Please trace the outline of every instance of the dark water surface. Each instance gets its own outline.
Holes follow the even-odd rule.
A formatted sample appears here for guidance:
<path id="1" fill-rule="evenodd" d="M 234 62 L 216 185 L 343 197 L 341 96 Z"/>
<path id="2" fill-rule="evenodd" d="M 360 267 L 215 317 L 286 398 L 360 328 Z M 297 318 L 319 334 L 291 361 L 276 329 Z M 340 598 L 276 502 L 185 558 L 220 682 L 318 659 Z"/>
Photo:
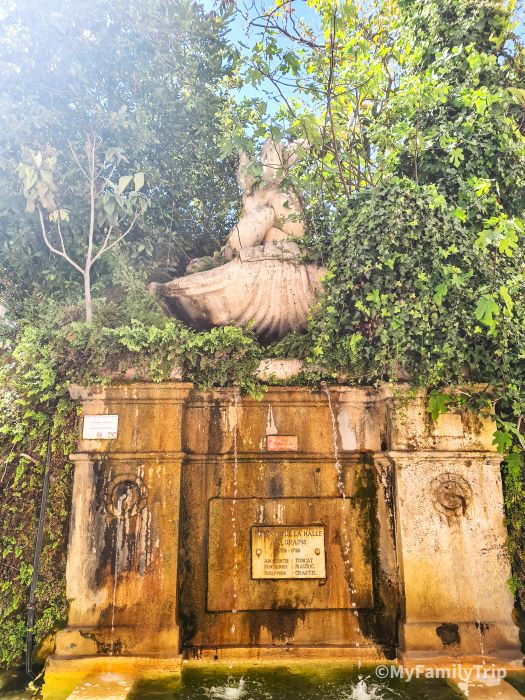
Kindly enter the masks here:
<path id="1" fill-rule="evenodd" d="M 181 678 L 168 681 L 140 681 L 136 683 L 130 696 L 134 700 L 166 699 L 181 700 L 356 700 L 456 700 L 465 696 L 457 689 L 444 680 L 413 679 L 409 682 L 399 679 L 379 680 L 375 677 L 373 669 L 369 670 L 348 668 L 342 669 L 318 669 L 313 662 L 311 669 L 278 668 L 237 670 L 217 669 L 185 669 Z"/>

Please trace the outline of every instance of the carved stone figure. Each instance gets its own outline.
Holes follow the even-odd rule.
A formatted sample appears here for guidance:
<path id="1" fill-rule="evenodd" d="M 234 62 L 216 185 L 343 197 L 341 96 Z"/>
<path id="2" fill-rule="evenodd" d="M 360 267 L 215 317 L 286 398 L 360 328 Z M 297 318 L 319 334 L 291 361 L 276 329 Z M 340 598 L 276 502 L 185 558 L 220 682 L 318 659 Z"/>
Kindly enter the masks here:
<path id="1" fill-rule="evenodd" d="M 261 154 L 262 173 L 260 182 L 256 183 L 247 154 L 241 152 L 238 174 L 238 181 L 242 191 L 243 210 L 240 219 L 230 234 L 222 255 L 192 260 L 187 267 L 187 275 L 163 284 L 152 284 L 149 289 L 165 299 L 168 309 L 176 316 L 198 329 L 224 325 L 247 325 L 250 321 L 256 334 L 269 339 L 277 339 L 304 325 L 310 307 L 319 288 L 324 269 L 317 266 L 300 263 L 300 250 L 295 240 L 305 233 L 300 204 L 295 194 L 284 189 L 283 182 L 288 170 L 297 160 L 299 153 L 305 142 L 295 142 L 287 146 L 269 139 L 264 144 Z M 217 267 L 217 262 L 225 262 Z"/>
<path id="2" fill-rule="evenodd" d="M 237 179 L 243 193 L 243 211 L 240 219 L 230 234 L 225 251 L 225 258 L 230 259 L 242 249 L 257 246 L 261 244 L 303 237 L 304 231 L 301 208 L 296 196 L 291 192 L 282 189 L 282 182 L 289 168 L 297 161 L 298 151 L 306 145 L 306 141 L 297 141 L 288 146 L 268 139 L 263 146 L 261 154 L 262 173 L 260 186 L 255 187 L 255 178 L 249 174 L 250 160 L 246 153 L 241 153 Z"/>

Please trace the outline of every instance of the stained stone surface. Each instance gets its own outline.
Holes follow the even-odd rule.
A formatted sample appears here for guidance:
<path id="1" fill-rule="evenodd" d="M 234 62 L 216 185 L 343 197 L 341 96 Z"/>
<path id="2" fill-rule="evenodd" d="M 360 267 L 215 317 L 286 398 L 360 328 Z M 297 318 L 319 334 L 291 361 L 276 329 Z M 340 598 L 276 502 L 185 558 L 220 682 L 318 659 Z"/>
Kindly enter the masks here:
<path id="1" fill-rule="evenodd" d="M 80 439 L 76 456 L 66 591 L 71 601 L 68 626 L 58 634 L 53 664 L 92 659 L 177 659 L 183 651 L 188 655 L 293 658 L 300 654 L 365 659 L 397 654 L 404 662 L 471 659 L 507 663 L 520 658 L 518 634 L 512 618 L 513 600 L 506 583 L 511 573 L 505 549 L 505 532 L 499 458 L 492 444 L 493 423 L 486 417 L 466 412 L 441 416 L 433 423 L 426 412 L 425 393 L 403 392 L 403 387 L 332 387 L 319 391 L 302 387 L 272 387 L 261 400 L 238 396 L 234 389 L 198 391 L 190 384 L 171 382 L 160 384 L 134 384 L 75 389 L 86 415 L 119 415 L 116 439 Z M 253 527 L 310 527 L 321 526 L 325 534 L 326 579 L 263 580 L 251 576 Z"/>
<path id="2" fill-rule="evenodd" d="M 362 505 L 359 498 L 349 498 L 343 509 L 340 498 L 303 498 L 275 498 L 245 499 L 235 504 L 235 526 L 238 531 L 238 547 L 225 547 L 224 543 L 233 540 L 232 499 L 215 498 L 210 501 L 208 538 L 209 542 L 207 600 L 207 609 L 211 611 L 292 609 L 297 610 L 373 608 L 372 563 L 365 553 L 370 546 L 370 527 L 367 532 L 359 525 L 363 523 Z M 299 524 L 312 530 L 317 525 L 325 530 L 326 553 L 322 550 L 323 566 L 319 573 L 325 574 L 325 553 L 331 576 L 317 575 L 312 581 L 293 576 L 284 581 L 253 576 L 252 559 L 258 555 L 252 550 L 253 532 L 262 521 L 267 531 L 271 526 L 300 531 Z M 235 558 L 238 559 L 237 582 L 224 575 L 224 569 L 233 571 Z M 348 537 L 349 549 L 346 557 L 342 543 Z M 353 571 L 345 563 L 345 558 L 351 559 Z"/>

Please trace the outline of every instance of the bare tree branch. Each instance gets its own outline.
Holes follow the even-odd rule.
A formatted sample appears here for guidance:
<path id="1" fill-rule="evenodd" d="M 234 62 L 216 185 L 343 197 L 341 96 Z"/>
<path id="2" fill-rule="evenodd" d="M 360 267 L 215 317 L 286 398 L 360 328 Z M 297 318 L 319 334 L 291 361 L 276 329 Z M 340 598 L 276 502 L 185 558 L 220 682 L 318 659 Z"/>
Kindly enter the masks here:
<path id="1" fill-rule="evenodd" d="M 68 140 L 68 145 L 70 149 L 77 166 L 87 180 L 89 180 L 89 176 L 88 175 L 82 166 L 73 148 L 72 144 Z"/>
<path id="2" fill-rule="evenodd" d="M 44 240 L 49 250 L 63 258 L 78 271 L 83 274 L 83 269 L 73 260 L 69 256 L 66 252 L 64 247 L 62 237 L 61 240 L 62 250 L 58 250 L 50 241 L 47 235 L 43 214 L 41 209 L 39 206 L 38 210 L 41 227 L 42 232 Z"/>
<path id="3" fill-rule="evenodd" d="M 106 245 L 108 239 L 107 235 L 103 245 L 103 246 L 93 258 L 92 264 L 102 255 L 106 252 L 110 250 L 121 241 L 130 233 L 139 217 L 143 213 L 143 209 L 139 209 L 135 215 L 132 221 L 129 226 L 124 233 L 123 233 L 109 245 Z"/>

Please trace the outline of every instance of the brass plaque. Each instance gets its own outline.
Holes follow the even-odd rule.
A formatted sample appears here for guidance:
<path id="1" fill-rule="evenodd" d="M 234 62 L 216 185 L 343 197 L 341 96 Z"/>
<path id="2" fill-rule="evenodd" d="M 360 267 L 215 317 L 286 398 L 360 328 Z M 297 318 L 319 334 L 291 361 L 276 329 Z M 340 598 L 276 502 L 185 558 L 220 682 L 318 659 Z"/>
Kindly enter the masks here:
<path id="1" fill-rule="evenodd" d="M 320 525 L 292 527 L 286 526 L 252 527 L 251 533 L 252 579 L 326 579 L 325 546 L 324 527 Z"/>

